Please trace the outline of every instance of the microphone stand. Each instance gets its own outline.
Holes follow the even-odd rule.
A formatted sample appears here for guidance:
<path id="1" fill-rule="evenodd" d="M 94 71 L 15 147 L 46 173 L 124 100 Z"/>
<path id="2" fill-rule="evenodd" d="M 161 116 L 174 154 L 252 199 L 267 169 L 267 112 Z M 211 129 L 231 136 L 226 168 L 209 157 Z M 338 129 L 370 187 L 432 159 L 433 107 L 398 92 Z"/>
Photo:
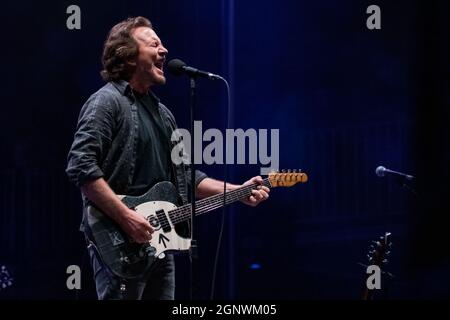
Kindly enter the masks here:
<path id="1" fill-rule="evenodd" d="M 198 249 L 197 242 L 194 238 L 194 228 L 195 206 L 195 191 L 196 187 L 195 180 L 195 166 L 194 159 L 195 161 L 194 153 L 195 147 L 194 149 L 195 138 L 194 121 L 196 101 L 196 82 L 195 76 L 189 75 L 190 83 L 190 103 L 191 137 L 190 159 L 191 185 L 191 221 L 190 225 L 191 235 L 191 246 L 189 250 L 190 268 L 190 300 L 194 300 L 194 294 L 196 291 L 194 288 L 195 283 L 194 278 L 194 259 L 198 259 Z"/>

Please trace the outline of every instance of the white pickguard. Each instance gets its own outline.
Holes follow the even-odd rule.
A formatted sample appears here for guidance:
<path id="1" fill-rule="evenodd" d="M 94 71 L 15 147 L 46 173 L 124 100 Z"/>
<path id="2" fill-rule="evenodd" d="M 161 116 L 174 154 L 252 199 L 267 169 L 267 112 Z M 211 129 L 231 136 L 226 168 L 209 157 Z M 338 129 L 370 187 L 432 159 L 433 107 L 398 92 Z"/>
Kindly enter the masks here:
<path id="1" fill-rule="evenodd" d="M 164 258 L 164 252 L 170 250 L 189 250 L 191 243 L 191 239 L 181 237 L 176 233 L 175 228 L 166 213 L 176 208 L 174 204 L 164 201 L 149 201 L 141 204 L 135 207 L 136 212 L 140 214 L 149 221 L 152 216 L 156 217 L 156 211 L 163 210 L 171 228 L 170 232 L 165 233 L 162 229 L 160 225 L 157 227 L 153 227 L 154 231 L 152 235 L 152 240 L 149 241 L 150 245 L 156 249 L 155 257 Z"/>

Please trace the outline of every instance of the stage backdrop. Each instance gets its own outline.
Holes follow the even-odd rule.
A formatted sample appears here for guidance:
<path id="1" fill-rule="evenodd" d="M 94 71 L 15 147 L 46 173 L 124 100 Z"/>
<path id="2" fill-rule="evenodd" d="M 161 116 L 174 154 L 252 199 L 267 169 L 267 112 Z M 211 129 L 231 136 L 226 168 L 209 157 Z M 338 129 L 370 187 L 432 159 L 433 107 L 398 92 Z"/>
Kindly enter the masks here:
<path id="1" fill-rule="evenodd" d="M 196 67 L 223 75 L 231 84 L 231 128 L 279 129 L 279 169 L 302 169 L 310 178 L 306 184 L 272 190 L 268 201 L 253 209 L 238 203 L 227 210 L 216 279 L 215 298 L 359 299 L 364 284 L 366 257 L 371 241 L 388 232 L 392 233 L 393 247 L 388 268 L 395 276 L 387 298 L 433 298 L 450 296 L 446 270 L 448 254 L 443 236 L 448 220 L 446 197 L 449 172 L 448 96 L 449 78 L 448 3 L 444 1 L 376 1 L 381 10 L 381 30 L 369 30 L 366 25 L 370 1 L 224 1 L 84 1 L 21 2 L 2 3 L 2 51 L 0 153 L 0 265 L 6 266 L 14 279 L 13 285 L 0 292 L 0 297 L 36 299 L 94 299 L 95 291 L 82 236 L 78 230 L 81 217 L 81 200 L 79 190 L 69 183 L 64 171 L 79 112 L 86 99 L 103 85 L 100 75 L 102 46 L 109 28 L 126 17 L 141 15 L 149 18 L 169 52 L 168 59 L 179 58 Z M 196 234 L 200 247 L 196 281 L 197 298 L 209 298 L 222 212 L 217 211 L 197 219 Z M 209 128 L 226 129 L 227 95 L 222 82 L 199 79 L 196 119 L 202 121 L 203 131 Z M 189 128 L 189 79 L 167 75 L 167 84 L 154 91 L 174 113 L 181 128 Z M 379 165 L 418 175 L 425 187 L 419 198 L 389 177 L 380 180 L 373 171 Z M 189 296 L 189 272 L 187 255 L 177 256 L 177 299 Z M 260 164 L 228 165 L 228 179 L 238 184 L 259 173 Z M 82 290 L 72 291 L 66 288 L 66 267 L 79 264 L 82 271 Z M 66 25 L 68 5 L 77 4 L 81 10 L 81 30 L 69 30 Z M 211 177 L 223 179 L 224 165 L 199 165 Z"/>

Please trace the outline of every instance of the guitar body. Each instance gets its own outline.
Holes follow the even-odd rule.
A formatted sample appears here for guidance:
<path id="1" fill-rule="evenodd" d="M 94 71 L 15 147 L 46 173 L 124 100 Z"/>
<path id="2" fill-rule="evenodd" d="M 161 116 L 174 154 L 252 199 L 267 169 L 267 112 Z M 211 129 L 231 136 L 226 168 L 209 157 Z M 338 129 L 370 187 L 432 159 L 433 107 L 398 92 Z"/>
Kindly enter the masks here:
<path id="1" fill-rule="evenodd" d="M 169 211 L 177 208 L 176 204 L 179 198 L 176 188 L 172 183 L 166 181 L 158 183 L 143 195 L 138 197 L 126 196 L 119 196 L 124 204 L 136 211 L 136 214 L 140 214 L 149 221 L 154 230 L 152 236 L 152 240 L 144 244 L 139 244 L 132 242 L 128 236 L 120 228 L 117 223 L 93 206 L 89 206 L 87 210 L 87 221 L 90 228 L 95 245 L 102 260 L 110 269 L 115 275 L 129 279 L 139 277 L 156 259 L 164 257 L 164 252 L 175 250 L 186 250 L 190 249 L 191 239 L 180 236 L 175 230 L 175 226 L 169 218 L 168 213 Z"/>
<path id="2" fill-rule="evenodd" d="M 191 239 L 181 235 L 178 231 L 184 231 L 180 228 L 191 218 L 191 205 L 176 206 L 179 202 L 179 195 L 174 185 L 170 182 L 164 181 L 157 184 L 143 195 L 138 197 L 128 196 L 119 196 L 122 202 L 128 207 L 134 210 L 148 220 L 153 229 L 152 240 L 144 244 L 139 244 L 132 242 L 116 223 L 105 214 L 93 206 L 87 207 L 87 221 L 91 232 L 89 236 L 96 246 L 101 259 L 110 269 L 113 273 L 123 278 L 129 279 L 139 277 L 158 258 L 163 258 L 166 251 L 178 251 L 189 250 L 191 243 Z M 228 192 L 226 197 L 222 194 L 214 195 L 196 202 L 196 215 L 211 211 L 223 206 L 225 202 L 229 204 L 248 197 L 259 184 L 253 183 Z M 309 179 L 304 172 L 290 172 L 286 173 L 271 173 L 268 178 L 264 179 L 262 184 L 269 188 L 278 187 L 288 187 L 300 182 L 305 182 Z"/>

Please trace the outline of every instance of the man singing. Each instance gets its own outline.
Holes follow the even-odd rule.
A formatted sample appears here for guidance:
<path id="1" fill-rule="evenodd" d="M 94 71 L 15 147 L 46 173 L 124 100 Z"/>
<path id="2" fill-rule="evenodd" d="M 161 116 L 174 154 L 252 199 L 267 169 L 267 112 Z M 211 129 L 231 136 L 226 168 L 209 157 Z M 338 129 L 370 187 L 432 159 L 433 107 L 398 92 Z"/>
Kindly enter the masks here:
<path id="1" fill-rule="evenodd" d="M 102 59 L 103 67 L 101 74 L 107 84 L 90 97 L 81 110 L 73 143 L 68 156 L 67 174 L 70 180 L 81 188 L 83 201 L 83 220 L 81 228 L 86 235 L 96 286 L 98 299 L 174 299 L 175 276 L 173 255 L 167 254 L 164 259 L 159 259 L 137 278 L 126 281 L 112 272 L 102 260 L 91 237 L 86 219 L 86 210 L 89 204 L 93 204 L 117 224 L 130 239 L 137 243 L 145 243 L 152 239 L 153 228 L 144 217 L 128 207 L 118 198 L 118 194 L 134 196 L 142 195 L 158 182 L 169 181 L 175 185 L 183 203 L 188 203 L 188 188 L 194 184 L 197 198 L 202 198 L 223 192 L 223 182 L 207 177 L 204 172 L 195 171 L 195 181 L 190 181 L 190 171 L 189 166 L 174 164 L 171 160 L 171 136 L 176 127 L 175 119 L 172 114 L 151 91 L 153 86 L 165 84 L 164 65 L 168 52 L 153 29 L 150 21 L 143 17 L 134 17 L 120 22 L 111 29 L 104 44 Z M 268 198 L 269 189 L 262 184 L 262 178 L 258 176 L 247 181 L 243 186 L 256 183 L 262 186 L 252 191 L 252 195 L 242 201 L 248 205 L 255 206 Z M 227 190 L 233 190 L 242 186 L 227 184 Z"/>

